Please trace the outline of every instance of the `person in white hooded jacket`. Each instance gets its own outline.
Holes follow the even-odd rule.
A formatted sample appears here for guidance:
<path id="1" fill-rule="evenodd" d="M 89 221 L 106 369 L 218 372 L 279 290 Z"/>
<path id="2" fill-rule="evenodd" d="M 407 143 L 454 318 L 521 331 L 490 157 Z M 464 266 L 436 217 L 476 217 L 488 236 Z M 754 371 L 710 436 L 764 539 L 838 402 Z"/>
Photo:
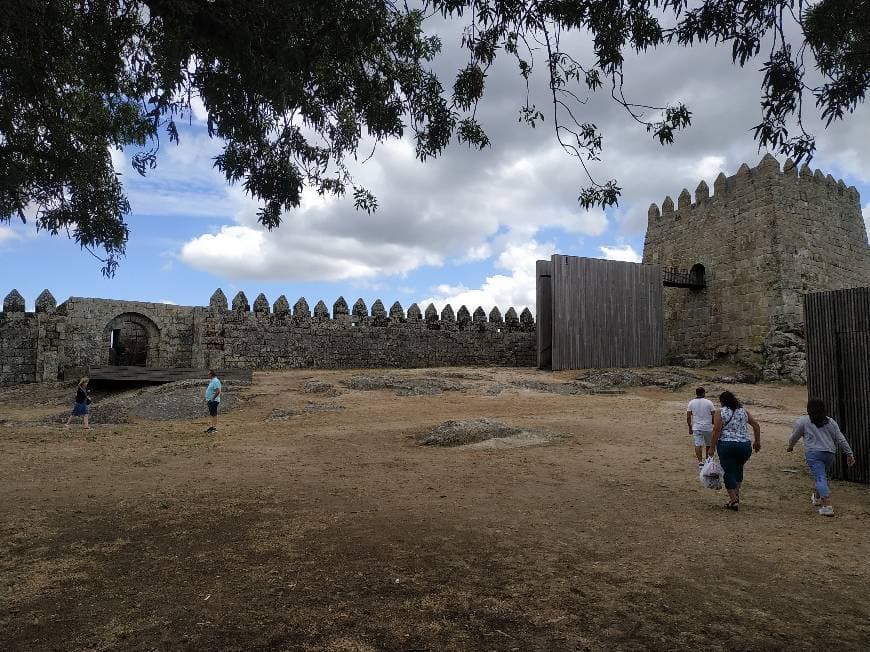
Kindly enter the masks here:
<path id="1" fill-rule="evenodd" d="M 820 515 L 833 516 L 834 512 L 830 497 L 830 491 L 827 480 L 827 476 L 833 463 L 838 446 L 847 454 L 847 465 L 852 466 L 855 462 L 854 454 L 847 440 L 836 422 L 827 416 L 824 402 L 814 398 L 807 402 L 807 414 L 799 418 L 789 439 L 787 451 L 791 452 L 799 439 L 803 438 L 806 462 L 814 479 L 814 488 L 811 498 L 812 504 L 819 507 L 818 511 Z"/>

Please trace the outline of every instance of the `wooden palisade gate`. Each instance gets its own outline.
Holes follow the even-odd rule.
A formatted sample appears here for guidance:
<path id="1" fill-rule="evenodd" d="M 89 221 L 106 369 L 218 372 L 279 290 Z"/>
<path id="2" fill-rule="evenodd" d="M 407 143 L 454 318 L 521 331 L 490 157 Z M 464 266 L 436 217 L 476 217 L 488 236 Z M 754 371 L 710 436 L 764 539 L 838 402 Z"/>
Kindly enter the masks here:
<path id="1" fill-rule="evenodd" d="M 656 366 L 664 363 L 665 353 L 661 270 L 658 266 L 553 254 L 550 261 L 536 261 L 538 361 L 539 368 L 556 370 L 567 369 Z"/>
<path id="2" fill-rule="evenodd" d="M 828 409 L 828 414 L 836 420 L 849 441 L 856 455 L 856 465 L 848 469 L 842 454 L 837 454 L 835 462 L 835 477 L 870 484 L 870 287 L 865 287 L 806 294 L 804 299 L 807 357 L 807 387 L 809 396 L 823 399 Z"/>

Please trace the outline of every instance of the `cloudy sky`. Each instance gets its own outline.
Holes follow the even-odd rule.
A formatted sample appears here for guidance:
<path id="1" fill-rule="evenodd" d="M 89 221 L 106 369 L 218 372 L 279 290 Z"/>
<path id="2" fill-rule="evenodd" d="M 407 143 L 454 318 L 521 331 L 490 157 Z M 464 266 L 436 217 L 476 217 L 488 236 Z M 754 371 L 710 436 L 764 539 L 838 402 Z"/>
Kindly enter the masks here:
<path id="1" fill-rule="evenodd" d="M 625 68 L 627 96 L 652 106 L 684 101 L 693 113 L 693 126 L 668 147 L 659 146 L 603 92 L 581 107 L 581 120 L 597 123 L 604 135 L 603 160 L 591 167 L 597 180 L 616 178 L 624 189 L 618 209 L 583 211 L 576 199 L 586 180 L 577 161 L 567 156 L 555 142 L 550 118 L 535 130 L 517 123 L 525 91 L 513 63 L 506 57 L 491 70 L 478 116 L 493 144 L 482 152 L 456 144 L 437 160 L 417 163 L 410 141 L 394 141 L 380 146 L 372 159 L 353 168 L 358 180 L 377 195 L 380 207 L 374 215 L 354 211 L 351 199 L 327 199 L 307 195 L 302 209 L 286 215 L 282 227 L 270 233 L 256 225 L 256 204 L 238 187 L 229 187 L 211 165 L 221 143 L 209 139 L 201 121 L 183 129 L 181 146 L 163 146 L 158 168 L 143 179 L 131 169 L 128 151 L 114 156 L 132 204 L 128 253 L 114 279 L 103 279 L 99 263 L 68 240 L 35 233 L 30 225 L 0 226 L 0 294 L 18 287 L 31 308 L 38 293 L 48 287 L 60 302 L 70 296 L 92 296 L 204 305 L 218 286 L 230 297 L 242 289 L 251 301 L 263 291 L 271 303 L 282 293 L 292 302 L 304 295 L 312 306 L 319 298 L 331 305 L 339 295 L 354 300 L 412 303 L 492 308 L 534 306 L 534 261 L 557 253 L 638 261 L 642 252 L 647 206 L 706 180 L 710 186 L 720 170 L 733 175 L 744 160 L 754 167 L 762 156 L 750 133 L 759 120 L 760 60 L 741 70 L 731 65 L 729 48 L 670 49 L 629 59 Z M 858 188 L 866 221 L 870 222 L 870 115 L 866 104 L 848 119 L 825 130 L 815 118 L 808 122 L 818 135 L 818 152 L 812 164 Z M 456 33 L 434 23 L 430 29 L 443 31 L 444 53 L 437 65 L 447 88 L 463 62 Z M 531 90 L 546 113 L 547 103 L 543 75 Z M 579 37 L 570 50 L 582 58 L 589 48 Z"/>

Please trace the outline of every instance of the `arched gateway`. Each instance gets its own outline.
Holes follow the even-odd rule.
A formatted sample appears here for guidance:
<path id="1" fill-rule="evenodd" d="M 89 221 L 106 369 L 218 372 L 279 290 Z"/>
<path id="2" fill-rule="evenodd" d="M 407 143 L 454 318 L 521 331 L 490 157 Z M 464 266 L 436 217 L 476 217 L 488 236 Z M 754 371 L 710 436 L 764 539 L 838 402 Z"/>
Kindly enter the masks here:
<path id="1" fill-rule="evenodd" d="M 132 312 L 125 312 L 112 319 L 105 328 L 103 334 L 103 341 L 106 345 L 108 365 L 131 366 L 147 366 L 154 363 L 156 356 L 156 351 L 160 336 L 160 330 L 153 321 L 144 315 Z"/>

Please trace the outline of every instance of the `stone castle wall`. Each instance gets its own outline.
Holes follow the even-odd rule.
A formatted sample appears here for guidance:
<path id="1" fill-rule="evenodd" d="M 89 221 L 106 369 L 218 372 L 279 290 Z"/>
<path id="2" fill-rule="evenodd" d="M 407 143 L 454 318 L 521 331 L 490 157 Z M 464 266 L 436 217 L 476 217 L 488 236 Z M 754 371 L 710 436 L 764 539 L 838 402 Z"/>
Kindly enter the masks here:
<path id="1" fill-rule="evenodd" d="M 147 342 L 144 360 L 149 367 L 236 368 L 270 369 L 300 367 L 340 368 L 369 367 L 417 367 L 467 365 L 534 366 L 536 362 L 535 320 L 526 308 L 519 316 L 512 307 L 504 315 L 495 307 L 488 315 L 479 307 L 472 315 L 464 306 L 455 314 L 449 305 L 439 315 L 431 304 L 424 313 L 414 303 L 406 313 L 397 302 L 388 313 L 378 300 L 370 311 L 361 299 L 350 309 L 341 297 L 330 311 L 321 300 L 312 312 L 303 298 L 291 309 L 283 295 L 270 307 L 262 293 L 251 308 L 243 292 L 236 295 L 230 307 L 220 289 L 213 296 L 208 307 L 189 307 L 164 304 L 74 297 L 58 306 L 46 290 L 37 301 L 35 313 L 24 312 L 24 300 L 15 290 L 7 296 L 0 318 L 0 385 L 78 377 L 91 368 L 112 364 L 111 331 L 137 330 Z"/>
<path id="2" fill-rule="evenodd" d="M 654 204 L 650 207 L 643 262 L 687 269 L 703 264 L 706 288 L 701 291 L 665 287 L 665 326 L 670 354 L 696 354 L 709 357 L 726 356 L 760 371 L 765 378 L 804 382 L 805 358 L 802 295 L 808 292 L 870 285 L 870 253 L 857 190 L 807 167 L 798 171 L 789 159 L 782 170 L 773 156 L 766 155 L 755 169 L 743 164 L 735 176 L 718 175 L 712 196 L 703 180 L 696 189 L 694 200 L 684 188 L 675 207 L 669 196 L 663 201 L 661 210 Z"/>

